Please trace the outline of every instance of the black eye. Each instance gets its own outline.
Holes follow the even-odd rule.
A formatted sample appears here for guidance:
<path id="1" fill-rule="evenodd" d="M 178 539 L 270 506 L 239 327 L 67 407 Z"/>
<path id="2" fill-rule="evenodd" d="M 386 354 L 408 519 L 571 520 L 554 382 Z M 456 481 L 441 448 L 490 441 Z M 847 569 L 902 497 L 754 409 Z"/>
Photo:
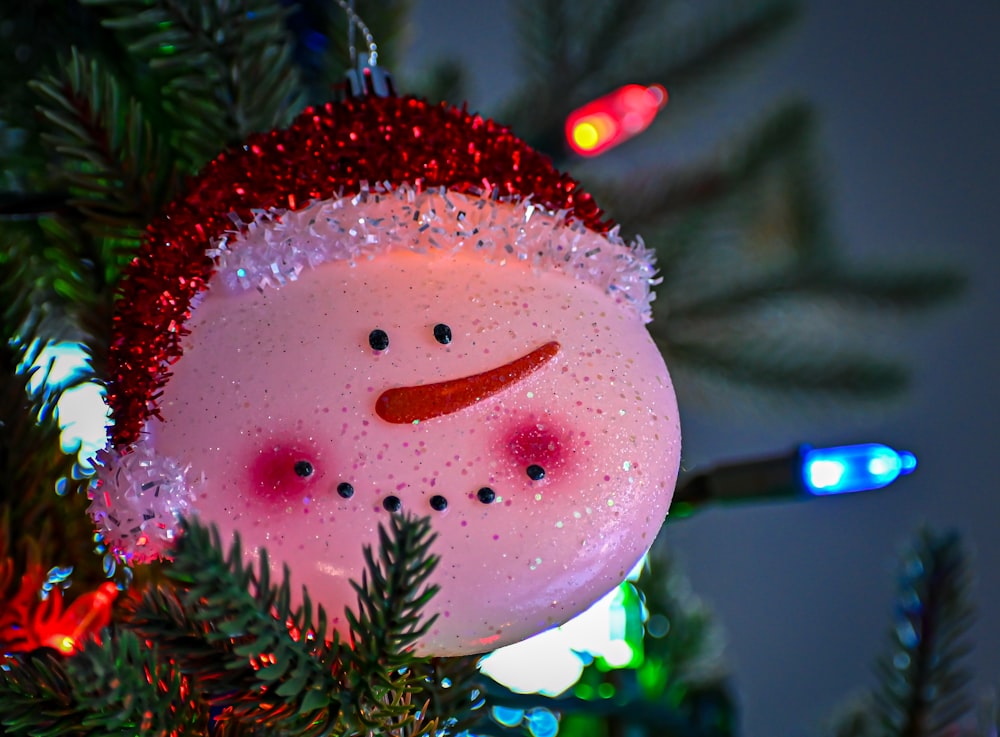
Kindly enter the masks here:
<path id="1" fill-rule="evenodd" d="M 352 497 L 355 492 L 354 487 L 350 483 L 346 482 L 341 482 L 337 488 L 337 492 L 342 498 L 347 499 Z"/>
<path id="2" fill-rule="evenodd" d="M 530 479 L 536 481 L 543 479 L 545 476 L 545 472 L 544 468 L 535 464 L 527 466 L 526 473 Z"/>
<path id="3" fill-rule="evenodd" d="M 478 490 L 477 495 L 480 502 L 484 504 L 490 504 L 494 502 L 496 498 L 496 494 L 494 490 L 488 487 L 483 487 Z"/>
<path id="4" fill-rule="evenodd" d="M 376 351 L 383 351 L 387 349 L 389 345 L 389 338 L 386 332 L 380 329 L 375 329 L 370 332 L 368 340 L 372 349 Z"/>
<path id="5" fill-rule="evenodd" d="M 433 328 L 433 333 L 436 340 L 442 344 L 449 344 L 452 340 L 452 332 L 449 326 L 445 324 L 436 324 Z"/>
<path id="6" fill-rule="evenodd" d="M 402 503 L 398 496 L 390 495 L 383 500 L 383 507 L 390 512 L 398 512 L 402 507 Z"/>
<path id="7" fill-rule="evenodd" d="M 299 460 L 294 465 L 294 472 L 300 477 L 307 478 L 313 475 L 314 471 L 314 467 L 309 461 L 303 460 Z"/>
<path id="8" fill-rule="evenodd" d="M 439 511 L 443 511 L 447 508 L 448 504 L 447 500 L 444 496 L 440 495 L 433 495 L 430 500 L 430 505 L 434 510 Z"/>

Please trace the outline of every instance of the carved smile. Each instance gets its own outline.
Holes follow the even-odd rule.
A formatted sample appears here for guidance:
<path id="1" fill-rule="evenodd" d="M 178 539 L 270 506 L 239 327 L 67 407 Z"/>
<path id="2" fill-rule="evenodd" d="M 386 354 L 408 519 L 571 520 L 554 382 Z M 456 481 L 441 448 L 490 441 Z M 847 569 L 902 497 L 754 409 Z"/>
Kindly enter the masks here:
<path id="1" fill-rule="evenodd" d="M 416 423 L 458 411 L 490 397 L 533 373 L 555 357 L 560 349 L 560 343 L 551 340 L 527 354 L 499 367 L 477 374 L 432 384 L 391 388 L 381 394 L 376 403 L 376 414 L 390 423 L 403 424 Z"/>

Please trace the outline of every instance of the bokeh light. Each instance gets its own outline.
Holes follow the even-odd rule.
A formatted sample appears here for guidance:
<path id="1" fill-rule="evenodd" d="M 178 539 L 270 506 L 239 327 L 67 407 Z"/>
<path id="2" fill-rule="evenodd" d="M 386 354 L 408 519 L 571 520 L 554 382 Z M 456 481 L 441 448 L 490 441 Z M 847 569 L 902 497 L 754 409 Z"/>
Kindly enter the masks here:
<path id="1" fill-rule="evenodd" d="M 36 370 L 29 384 L 29 390 L 33 392 L 41 388 L 42 381 L 51 389 L 65 387 L 57 405 L 57 418 L 61 431 L 61 445 L 64 452 L 71 453 L 76 450 L 79 461 L 83 463 L 105 446 L 108 409 L 104 401 L 104 388 L 95 382 L 86 382 L 73 385 L 81 375 L 90 372 L 88 354 L 80 344 L 71 342 L 52 343 L 42 350 L 31 366 Z"/>
<path id="2" fill-rule="evenodd" d="M 539 693 L 550 696 L 556 696 L 570 689 L 579 679 L 585 666 L 594 659 L 601 658 L 611 667 L 622 667 L 632 662 L 636 655 L 634 647 L 626 638 L 627 613 L 625 604 L 630 595 L 631 584 L 643 566 L 641 561 L 632 572 L 627 581 L 599 600 L 587 610 L 561 626 L 548 630 L 521 642 L 501 648 L 484 658 L 481 665 L 482 672 L 518 693 Z"/>

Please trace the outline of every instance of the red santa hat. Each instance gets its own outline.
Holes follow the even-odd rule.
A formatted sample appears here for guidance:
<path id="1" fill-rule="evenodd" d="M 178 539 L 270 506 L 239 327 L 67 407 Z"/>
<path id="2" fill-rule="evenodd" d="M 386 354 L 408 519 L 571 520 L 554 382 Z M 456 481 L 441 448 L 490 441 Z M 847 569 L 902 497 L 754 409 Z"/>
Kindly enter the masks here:
<path id="1" fill-rule="evenodd" d="M 330 241 L 314 229 L 318 213 L 309 210 L 325 203 L 370 203 L 391 193 L 412 208 L 415 222 L 436 206 L 421 199 L 429 193 L 443 197 L 455 224 L 466 214 L 447 197 L 451 194 L 488 203 L 513 202 L 521 208 L 512 216 L 517 223 L 527 223 L 537 209 L 550 217 L 538 227 L 558 227 L 566 233 L 597 235 L 611 248 L 577 247 L 573 237 L 556 239 L 548 253 L 530 255 L 539 265 L 563 268 L 568 263 L 575 278 L 598 280 L 607 291 L 620 293 L 648 321 L 653 259 L 640 243 L 624 245 L 610 221 L 574 178 L 555 170 L 550 161 L 499 124 L 445 104 L 433 105 L 417 98 L 368 95 L 304 110 L 288 129 L 253 135 L 245 144 L 219 156 L 189 183 L 186 195 L 172 203 L 147 230 L 142 247 L 126 271 L 113 320 L 108 397 L 114 419 L 110 443 L 120 449 L 136 443 L 147 420 L 157 414 L 156 397 L 169 377 L 169 366 L 181 357 L 185 325 L 198 298 L 221 268 L 232 281 L 260 280 L 260 274 L 248 273 L 282 261 L 294 278 L 302 264 L 295 263 L 295 254 L 281 253 L 282 233 L 311 233 L 317 243 Z M 357 256 L 357 248 L 297 253 L 312 266 L 318 261 Z M 256 230 L 263 246 L 240 255 Z M 494 247 L 512 248 L 510 243 L 493 243 Z"/>

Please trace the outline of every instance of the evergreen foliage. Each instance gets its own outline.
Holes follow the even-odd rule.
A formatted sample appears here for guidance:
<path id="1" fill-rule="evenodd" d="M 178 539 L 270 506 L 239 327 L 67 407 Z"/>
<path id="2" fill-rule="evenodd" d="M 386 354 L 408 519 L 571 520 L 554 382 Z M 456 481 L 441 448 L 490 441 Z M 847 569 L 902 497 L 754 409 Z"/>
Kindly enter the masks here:
<path id="1" fill-rule="evenodd" d="M 691 388 L 751 387 L 759 397 L 797 395 L 867 400 L 896 396 L 907 385 L 908 371 L 898 362 L 870 352 L 870 323 L 888 311 L 903 312 L 941 303 L 962 291 L 963 278 L 938 266 L 901 272 L 880 265 L 859 267 L 843 263 L 822 182 L 816 118 L 808 104 L 800 100 L 778 101 L 771 112 L 735 131 L 717 152 L 694 159 L 671 149 L 670 132 L 719 95 L 722 84 L 738 77 L 793 26 L 802 8 L 790 0 L 703 4 L 695 14 L 674 3 L 594 1 L 586 14 L 567 0 L 519 3 L 519 38 L 524 42 L 524 84 L 496 117 L 511 124 L 528 142 L 553 156 L 558 166 L 572 168 L 613 218 L 656 250 L 661 279 L 650 330 L 687 397 L 703 394 Z M 564 143 L 563 121 L 574 108 L 619 86 L 639 81 L 664 82 L 671 96 L 660 127 L 625 146 L 640 147 L 659 135 L 656 168 L 620 175 L 602 164 L 616 157 L 610 153 L 591 163 L 572 160 Z"/>
<path id="2" fill-rule="evenodd" d="M 136 0 L 83 0 L 102 14 L 102 24 L 117 34 L 132 57 L 147 64 L 172 127 L 174 151 L 179 158 L 197 169 L 221 150 L 244 140 L 252 132 L 264 131 L 287 124 L 303 104 L 298 70 L 292 60 L 292 40 L 284 22 L 289 11 L 283 5 L 265 0 L 211 0 L 201 3 Z"/>
<path id="3" fill-rule="evenodd" d="M 142 228 L 155 216 L 161 204 L 177 190 L 176 165 L 163 142 L 157 138 L 138 101 L 133 97 L 123 101 L 120 83 L 95 59 L 86 59 L 74 48 L 69 62 L 59 77 L 51 75 L 31 85 L 41 99 L 39 110 L 47 125 L 41 139 L 55 155 L 50 165 L 53 185 L 69 192 L 66 204 L 91 224 L 95 235 L 130 246 L 136 244 Z"/>
<path id="4" fill-rule="evenodd" d="M 880 687 L 875 693 L 876 712 L 882 733 L 902 737 L 939 737 L 952 731 L 956 722 L 969 710 L 970 704 L 964 688 L 971 677 L 960 661 L 968 652 L 970 646 L 964 640 L 973 616 L 969 596 L 970 576 L 965 553 L 957 533 L 937 534 L 924 529 L 902 560 L 889 650 L 877 663 Z"/>
<path id="5" fill-rule="evenodd" d="M 973 618 L 969 561 L 959 536 L 955 531 L 942 533 L 923 528 L 902 555 L 899 564 L 897 589 L 886 651 L 876 660 L 877 687 L 854 699 L 834 720 L 828 732 L 833 737 L 939 737 L 963 733 L 958 725 L 969 712 L 971 705 L 967 690 L 970 674 L 963 661 L 971 648 L 965 638 Z M 986 735 L 995 733 L 992 714 L 989 722 L 979 724 L 981 731 L 968 733 Z"/>
<path id="6" fill-rule="evenodd" d="M 5 251 L 0 252 L 0 365 L 4 380 L 0 388 L 0 502 L 0 571 L 8 560 L 17 560 L 5 577 L 0 575 L 0 596 L 11 595 L 22 574 L 33 567 L 76 565 L 81 575 L 92 581 L 102 577 L 99 559 L 91 554 L 93 531 L 85 513 L 86 497 L 76 492 L 80 475 L 74 457 L 61 451 L 56 407 L 61 391 L 46 380 L 52 365 L 44 363 L 44 352 L 49 340 L 41 336 L 52 322 L 46 298 L 52 288 L 38 255 L 30 250 L 27 238 L 16 232 L 7 239 Z"/>
<path id="7" fill-rule="evenodd" d="M 429 678 L 450 670 L 430 659 L 413 655 L 412 644 L 433 620 L 421 620 L 421 611 L 436 589 L 425 584 L 437 560 L 429 552 L 433 538 L 428 520 L 395 516 L 388 529 L 380 529 L 378 554 L 366 548 L 367 570 L 357 586 L 359 617 L 350 617 L 350 648 L 329 628 L 323 607 L 315 611 L 305 591 L 301 605 L 293 606 L 288 570 L 279 583 L 272 584 L 266 553 L 254 567 L 244 564 L 238 538 L 225 554 L 216 529 L 185 523 L 172 565 L 164 567 L 171 586 L 148 587 L 126 603 L 117 624 L 70 659 L 39 650 L 11 660 L 0 673 L 0 723 L 7 734 L 223 734 L 356 735 L 373 733 L 412 736 L 437 733 L 439 720 L 457 723 L 452 714 L 435 711 L 448 704 L 438 697 L 436 705 L 425 694 Z M 477 704 L 467 672 L 474 670 L 466 658 L 454 683 L 456 712 L 469 711 Z"/>

